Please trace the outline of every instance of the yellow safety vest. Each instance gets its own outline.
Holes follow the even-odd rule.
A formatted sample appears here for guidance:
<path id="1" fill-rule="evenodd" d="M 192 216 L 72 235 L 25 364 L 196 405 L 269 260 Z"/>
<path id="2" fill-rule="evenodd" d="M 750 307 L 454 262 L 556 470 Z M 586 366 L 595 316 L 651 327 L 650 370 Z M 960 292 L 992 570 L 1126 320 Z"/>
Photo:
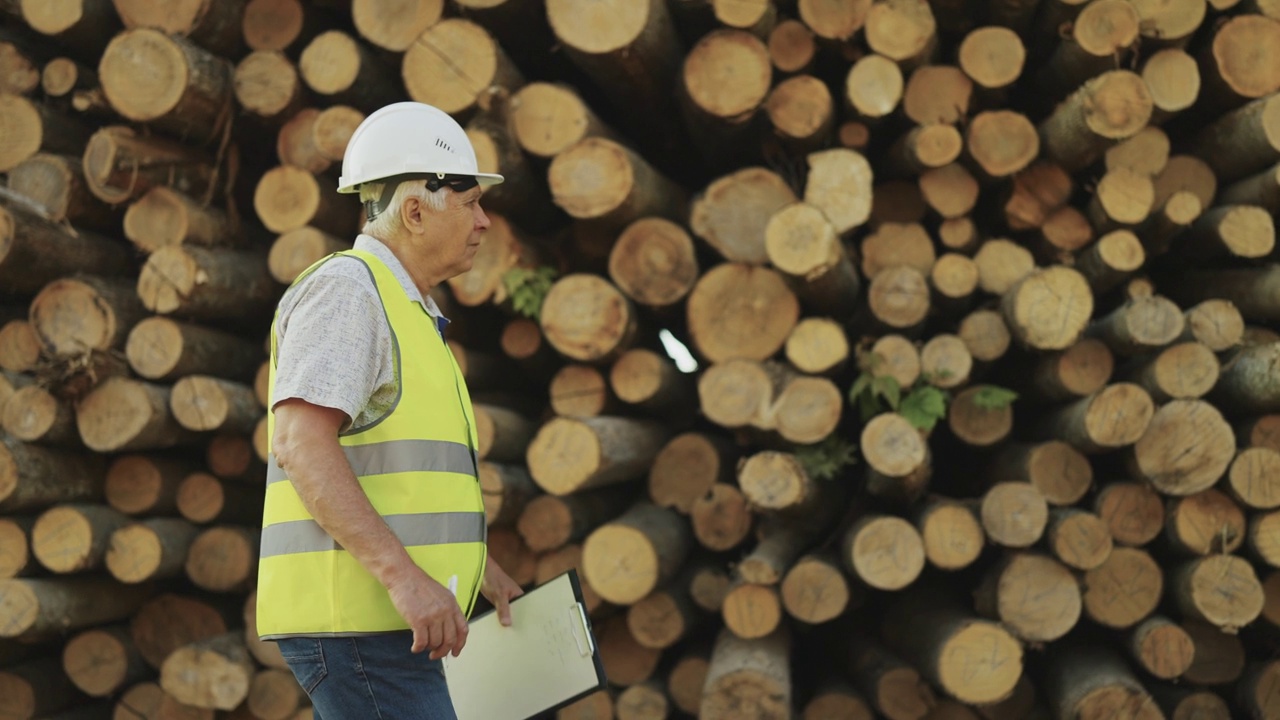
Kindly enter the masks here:
<path id="1" fill-rule="evenodd" d="M 410 299 L 387 265 L 370 252 L 351 250 L 333 254 L 315 263 L 294 281 L 295 285 L 330 258 L 340 255 L 360 259 L 371 273 L 391 328 L 400 393 L 388 414 L 370 426 L 339 436 L 339 443 L 372 505 L 398 537 L 416 564 L 443 585 L 456 575 L 458 602 L 469 618 L 479 589 L 487 555 L 485 514 L 478 480 L 477 433 L 470 397 L 455 360 L 424 307 Z M 385 588 L 314 521 L 273 456 L 269 456 L 257 588 L 257 630 L 262 639 L 299 635 L 355 635 L 401 630 L 409 627 L 394 607 Z M 269 382 L 273 393 L 276 379 L 276 334 L 273 320 Z M 268 412 L 268 444 L 274 432 L 274 416 Z"/>

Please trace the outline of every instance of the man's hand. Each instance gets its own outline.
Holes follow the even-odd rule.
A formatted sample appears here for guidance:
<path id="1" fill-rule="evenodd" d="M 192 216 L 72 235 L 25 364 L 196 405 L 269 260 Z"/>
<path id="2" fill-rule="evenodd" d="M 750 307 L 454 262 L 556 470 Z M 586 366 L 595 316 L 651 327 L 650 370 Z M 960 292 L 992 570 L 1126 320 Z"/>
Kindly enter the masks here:
<path id="1" fill-rule="evenodd" d="M 523 590 L 500 568 L 490 555 L 487 560 L 481 588 L 481 592 L 497 609 L 500 621 L 504 626 L 510 626 L 512 623 L 509 605 L 510 601 L 524 594 Z"/>
<path id="2" fill-rule="evenodd" d="M 456 658 L 465 645 L 469 629 L 455 596 L 445 587 L 414 566 L 415 572 L 409 572 L 403 579 L 391 583 L 388 587 L 389 595 L 396 609 L 411 627 L 413 634 L 412 653 L 419 653 L 427 649 L 431 650 L 430 659 L 435 660 L 451 653 Z"/>

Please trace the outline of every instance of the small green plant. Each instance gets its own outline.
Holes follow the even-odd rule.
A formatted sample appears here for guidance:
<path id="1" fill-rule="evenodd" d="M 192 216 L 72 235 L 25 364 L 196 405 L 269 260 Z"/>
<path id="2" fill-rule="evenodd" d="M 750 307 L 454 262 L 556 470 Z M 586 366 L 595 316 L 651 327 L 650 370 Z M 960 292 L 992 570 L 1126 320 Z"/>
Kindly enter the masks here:
<path id="1" fill-rule="evenodd" d="M 1017 393 L 1008 389 L 991 385 L 983 385 L 975 392 L 973 399 L 976 406 L 985 410 L 1001 410 L 1012 404 L 1018 397 Z"/>
<path id="2" fill-rule="evenodd" d="M 515 311 L 534 320 L 538 320 L 544 299 L 555 281 L 557 274 L 554 268 L 545 266 L 534 268 L 515 267 L 503 274 L 502 282 L 510 297 Z"/>
<path id="3" fill-rule="evenodd" d="M 884 361 L 882 356 L 873 352 L 862 356 L 859 360 L 862 371 L 851 386 L 848 395 L 850 403 L 856 405 L 859 409 L 862 421 L 866 422 L 872 417 L 885 411 L 896 409 L 901 399 L 901 388 L 895 377 L 887 375 L 878 375 L 877 371 Z"/>
<path id="4" fill-rule="evenodd" d="M 795 456 L 802 465 L 810 478 L 822 480 L 834 479 L 844 468 L 857 462 L 857 447 L 842 438 L 833 435 L 814 445 L 803 446 L 796 449 Z"/>
<path id="5" fill-rule="evenodd" d="M 922 430 L 931 430 L 938 421 L 946 417 L 950 394 L 946 391 L 927 383 L 922 384 L 918 382 L 906 396 L 896 411 L 915 427 Z"/>

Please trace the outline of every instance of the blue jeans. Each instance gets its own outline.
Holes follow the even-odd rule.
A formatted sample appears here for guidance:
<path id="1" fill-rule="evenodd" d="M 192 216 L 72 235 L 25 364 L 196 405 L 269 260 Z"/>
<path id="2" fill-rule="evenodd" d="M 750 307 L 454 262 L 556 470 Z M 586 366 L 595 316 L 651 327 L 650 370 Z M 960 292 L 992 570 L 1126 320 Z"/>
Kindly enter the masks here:
<path id="1" fill-rule="evenodd" d="M 296 678 L 312 701 L 315 720 L 456 720 L 440 660 L 429 660 L 429 652 L 411 654 L 412 636 L 409 631 L 355 637 L 325 638 L 300 637 L 280 639 L 277 646 Z"/>

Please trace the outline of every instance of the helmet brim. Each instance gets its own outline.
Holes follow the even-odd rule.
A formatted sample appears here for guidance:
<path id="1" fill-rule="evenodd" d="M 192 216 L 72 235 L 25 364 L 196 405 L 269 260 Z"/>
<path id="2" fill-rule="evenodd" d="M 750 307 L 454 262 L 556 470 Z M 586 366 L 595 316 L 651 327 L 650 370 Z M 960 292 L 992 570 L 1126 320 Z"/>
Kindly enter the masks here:
<path id="1" fill-rule="evenodd" d="M 487 187 L 503 183 L 505 179 L 503 175 L 494 173 L 465 173 L 472 176 L 476 178 L 478 184 L 483 187 Z M 371 179 L 345 185 L 341 185 L 336 191 L 341 194 L 354 194 L 359 193 L 360 186 L 366 183 L 379 182 L 383 179 Z M 464 173 L 452 173 L 460 175 Z"/>

